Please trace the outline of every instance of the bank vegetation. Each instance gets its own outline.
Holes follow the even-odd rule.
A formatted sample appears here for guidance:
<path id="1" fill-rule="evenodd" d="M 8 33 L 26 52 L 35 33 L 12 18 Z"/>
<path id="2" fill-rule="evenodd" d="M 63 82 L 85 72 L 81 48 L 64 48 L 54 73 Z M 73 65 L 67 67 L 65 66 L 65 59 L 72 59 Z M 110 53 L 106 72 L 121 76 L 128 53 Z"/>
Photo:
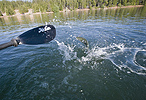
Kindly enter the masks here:
<path id="1" fill-rule="evenodd" d="M 21 0 L 17 0 L 13 1 L 2 0 L 1 2 L 0 0 L 0 16 L 7 16 L 14 15 L 16 14 L 16 10 L 18 10 L 20 14 L 23 14 L 28 12 L 28 9 L 32 9 L 32 13 L 41 12 L 41 13 L 50 12 L 57 12 L 65 10 L 63 9 L 69 10 L 84 9 L 91 9 L 112 7 L 118 6 L 119 7 L 133 5 L 144 5 L 146 4 L 146 0 L 33 0 L 30 2 Z"/>

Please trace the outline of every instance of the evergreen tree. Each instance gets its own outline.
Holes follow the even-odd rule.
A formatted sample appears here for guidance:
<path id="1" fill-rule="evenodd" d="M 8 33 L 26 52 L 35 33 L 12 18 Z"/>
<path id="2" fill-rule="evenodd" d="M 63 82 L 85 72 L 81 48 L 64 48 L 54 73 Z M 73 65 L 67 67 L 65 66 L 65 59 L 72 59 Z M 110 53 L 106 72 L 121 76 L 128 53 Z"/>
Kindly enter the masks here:
<path id="1" fill-rule="evenodd" d="M 98 4 L 98 6 L 102 7 L 101 6 L 103 2 L 103 0 L 97 0 Z"/>
<path id="2" fill-rule="evenodd" d="M 76 7 L 77 8 L 79 7 L 75 4 L 77 4 L 77 0 L 73 0 L 73 11 Z"/>
<path id="3" fill-rule="evenodd" d="M 19 6 L 18 10 L 19 8 L 19 13 L 22 14 L 26 13 L 27 11 L 28 13 L 28 8 L 27 7 L 23 5 L 24 6 Z"/>
<path id="4" fill-rule="evenodd" d="M 76 2 L 76 3 L 76 7 L 78 10 L 79 6 L 78 2 Z"/>
<path id="5" fill-rule="evenodd" d="M 91 1 L 93 0 L 87 0 L 87 6 L 90 7 L 91 5 Z"/>
<path id="6" fill-rule="evenodd" d="M 136 0 L 136 5 L 139 5 L 140 1 L 138 0 Z"/>
<path id="7" fill-rule="evenodd" d="M 133 0 L 133 3 L 131 4 L 136 5 L 136 0 Z"/>
<path id="8" fill-rule="evenodd" d="M 80 9 L 84 8 L 83 7 L 83 3 L 82 5 L 83 1 L 84 0 L 78 0 L 79 8 Z"/>
<path id="9" fill-rule="evenodd" d="M 90 9 L 92 10 L 92 5 L 90 5 L 89 8 Z"/>
<path id="10" fill-rule="evenodd" d="M 96 4 L 95 0 L 92 1 L 92 6 L 96 6 Z"/>
<path id="11" fill-rule="evenodd" d="M 108 5 L 108 0 L 104 0 L 105 7 L 106 6 Z"/>
<path id="12" fill-rule="evenodd" d="M 57 12 L 59 12 L 59 8 L 55 3 L 52 7 L 52 11 L 56 13 Z"/>
<path id="13" fill-rule="evenodd" d="M 59 6 L 59 10 L 62 11 L 63 11 L 63 5 L 61 3 Z"/>
<path id="14" fill-rule="evenodd" d="M 0 10 L 0 16 L 3 16 L 2 12 Z"/>
<path id="15" fill-rule="evenodd" d="M 113 0 L 113 5 L 116 6 L 118 1 L 119 0 Z"/>
<path id="16" fill-rule="evenodd" d="M 73 10 L 76 8 L 78 9 L 78 8 L 80 9 L 87 8 L 87 7 L 91 9 L 93 8 L 91 7 L 96 7 L 96 6 L 104 8 L 104 6 L 113 6 L 117 5 L 118 2 L 118 6 L 125 5 L 123 6 L 129 5 L 133 5 L 140 4 L 140 1 L 142 1 L 141 5 L 142 4 L 146 4 L 146 0 L 34 0 L 31 2 L 21 0 L 11 1 L 3 0 L 1 1 L 0 2 L 0 16 L 1 14 L 6 12 L 7 15 L 11 15 L 15 14 L 14 10 L 18 9 L 20 13 L 24 13 L 28 12 L 28 9 L 33 9 L 34 12 L 42 12 L 51 11 L 56 12 L 61 11 L 65 8 L 67 7 L 68 9 Z"/>
<path id="17" fill-rule="evenodd" d="M 82 3 L 84 9 L 85 8 L 87 7 L 86 0 L 83 0 L 83 5 Z"/>
<path id="18" fill-rule="evenodd" d="M 121 4 L 125 6 L 127 6 L 127 0 L 122 0 L 122 3 Z"/>
<path id="19" fill-rule="evenodd" d="M 112 0 L 107 1 L 109 2 L 108 6 L 111 7 L 112 5 Z"/>
<path id="20" fill-rule="evenodd" d="M 33 13 L 39 12 L 39 5 L 37 3 L 33 3 L 32 7 L 33 11 Z"/>
<path id="21" fill-rule="evenodd" d="M 121 3 L 122 0 L 118 0 L 118 3 Z"/>
<path id="22" fill-rule="evenodd" d="M 10 16 L 8 15 L 14 15 L 15 14 L 14 10 L 10 7 L 6 8 L 6 15 Z"/>
<path id="23" fill-rule="evenodd" d="M 49 3 L 48 2 L 48 7 L 47 11 L 51 12 L 52 10 L 51 4 Z"/>
<path id="24" fill-rule="evenodd" d="M 6 2 L 5 1 L 1 1 L 1 6 L 0 4 L 1 10 L 4 14 L 6 11 Z"/>
<path id="25" fill-rule="evenodd" d="M 66 7 L 65 4 L 66 4 L 65 0 L 61 0 L 61 3 L 64 9 Z"/>
<path id="26" fill-rule="evenodd" d="M 121 0 L 118 0 L 118 6 L 121 7 Z"/>

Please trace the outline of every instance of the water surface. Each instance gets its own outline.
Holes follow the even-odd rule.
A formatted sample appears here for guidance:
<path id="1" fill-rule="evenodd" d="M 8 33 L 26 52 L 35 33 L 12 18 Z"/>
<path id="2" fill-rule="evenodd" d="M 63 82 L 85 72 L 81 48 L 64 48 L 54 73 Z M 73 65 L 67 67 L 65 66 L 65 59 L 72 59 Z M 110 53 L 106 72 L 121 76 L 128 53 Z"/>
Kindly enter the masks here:
<path id="1" fill-rule="evenodd" d="M 40 45 L 20 45 L 17 47 L 10 47 L 0 51 L 0 99 L 3 100 L 22 99 L 45 100 L 125 100 L 129 99 L 132 100 L 146 100 L 146 28 L 146 7 L 141 8 L 105 9 L 98 10 L 82 11 L 75 11 L 62 13 L 35 15 L 20 16 L 12 17 L 0 18 L 0 43 L 4 43 L 11 40 L 13 38 L 15 38 L 24 32 L 35 27 L 42 25 L 46 22 L 55 26 L 57 31 L 57 34 L 55 39 L 49 43 Z M 89 43 L 89 49 L 85 48 L 87 47 L 75 38 L 79 36 L 87 39 Z"/>

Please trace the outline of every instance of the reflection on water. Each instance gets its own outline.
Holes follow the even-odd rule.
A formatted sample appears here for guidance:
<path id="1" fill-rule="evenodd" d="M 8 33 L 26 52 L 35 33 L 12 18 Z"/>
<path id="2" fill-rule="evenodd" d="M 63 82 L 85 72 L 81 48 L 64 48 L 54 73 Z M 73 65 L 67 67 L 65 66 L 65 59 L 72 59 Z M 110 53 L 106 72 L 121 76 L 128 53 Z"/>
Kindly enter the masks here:
<path id="1" fill-rule="evenodd" d="M 45 44 L 32 46 L 33 45 L 20 45 L 17 47 L 10 47 L 0 51 L 0 99 L 3 100 L 15 99 L 16 100 L 21 99 L 48 100 L 121 100 L 125 99 L 134 100 L 146 100 L 146 83 L 146 35 L 146 10 L 143 6 L 143 8 L 134 8 L 112 9 L 105 9 L 85 11 L 79 11 L 65 12 L 49 14 L 38 14 L 22 16 L 8 17 L 0 18 L 0 43 L 3 42 L 10 41 L 14 37 L 18 36 L 27 30 L 34 27 L 47 23 L 53 24 L 56 28 L 57 33 L 55 39 L 49 43 Z M 88 40 L 89 44 L 89 49 L 86 48 L 80 41 L 75 38 L 78 37 L 82 37 Z"/>
<path id="2" fill-rule="evenodd" d="M 114 18 L 116 20 L 121 20 L 122 22 L 123 17 L 126 18 L 131 17 L 135 17 L 135 15 L 140 15 L 137 17 L 141 16 L 142 17 L 146 17 L 146 7 L 141 7 L 143 8 L 130 8 L 124 9 L 126 8 L 119 9 L 121 8 L 115 9 L 105 9 L 93 10 L 79 11 L 63 12 L 58 13 L 42 14 L 25 15 L 12 17 L 6 17 L 0 18 L 0 26 L 18 25 L 24 24 L 39 23 L 51 22 L 55 21 L 55 24 L 58 20 L 58 24 L 62 24 L 61 21 L 74 20 L 72 21 L 80 20 L 84 21 L 85 20 L 89 18 L 89 17 L 93 17 L 90 19 L 94 18 L 92 19 L 99 19 L 99 18 L 103 20 L 109 20 Z M 55 18 L 56 20 L 53 19 Z"/>

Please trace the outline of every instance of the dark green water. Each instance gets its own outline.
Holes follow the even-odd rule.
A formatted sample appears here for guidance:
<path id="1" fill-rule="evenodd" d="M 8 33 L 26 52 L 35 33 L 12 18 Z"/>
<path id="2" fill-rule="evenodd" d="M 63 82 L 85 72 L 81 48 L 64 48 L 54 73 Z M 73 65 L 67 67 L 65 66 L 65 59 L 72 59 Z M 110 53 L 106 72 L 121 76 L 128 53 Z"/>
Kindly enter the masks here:
<path id="1" fill-rule="evenodd" d="M 56 38 L 49 43 L 40 45 L 20 45 L 17 47 L 10 47 L 0 51 L 0 100 L 70 100 L 146 100 L 146 8 L 144 7 L 142 8 L 132 8 L 99 10 L 74 12 L 50 14 L 19 16 L 16 17 L 0 18 L 0 43 L 4 43 L 11 40 L 13 38 L 15 38 L 24 32 L 37 26 L 44 25 L 46 21 L 48 24 L 52 24 L 56 27 L 57 33 Z M 79 36 L 87 39 L 90 46 L 88 50 L 81 42 L 76 39 L 77 36 Z"/>

